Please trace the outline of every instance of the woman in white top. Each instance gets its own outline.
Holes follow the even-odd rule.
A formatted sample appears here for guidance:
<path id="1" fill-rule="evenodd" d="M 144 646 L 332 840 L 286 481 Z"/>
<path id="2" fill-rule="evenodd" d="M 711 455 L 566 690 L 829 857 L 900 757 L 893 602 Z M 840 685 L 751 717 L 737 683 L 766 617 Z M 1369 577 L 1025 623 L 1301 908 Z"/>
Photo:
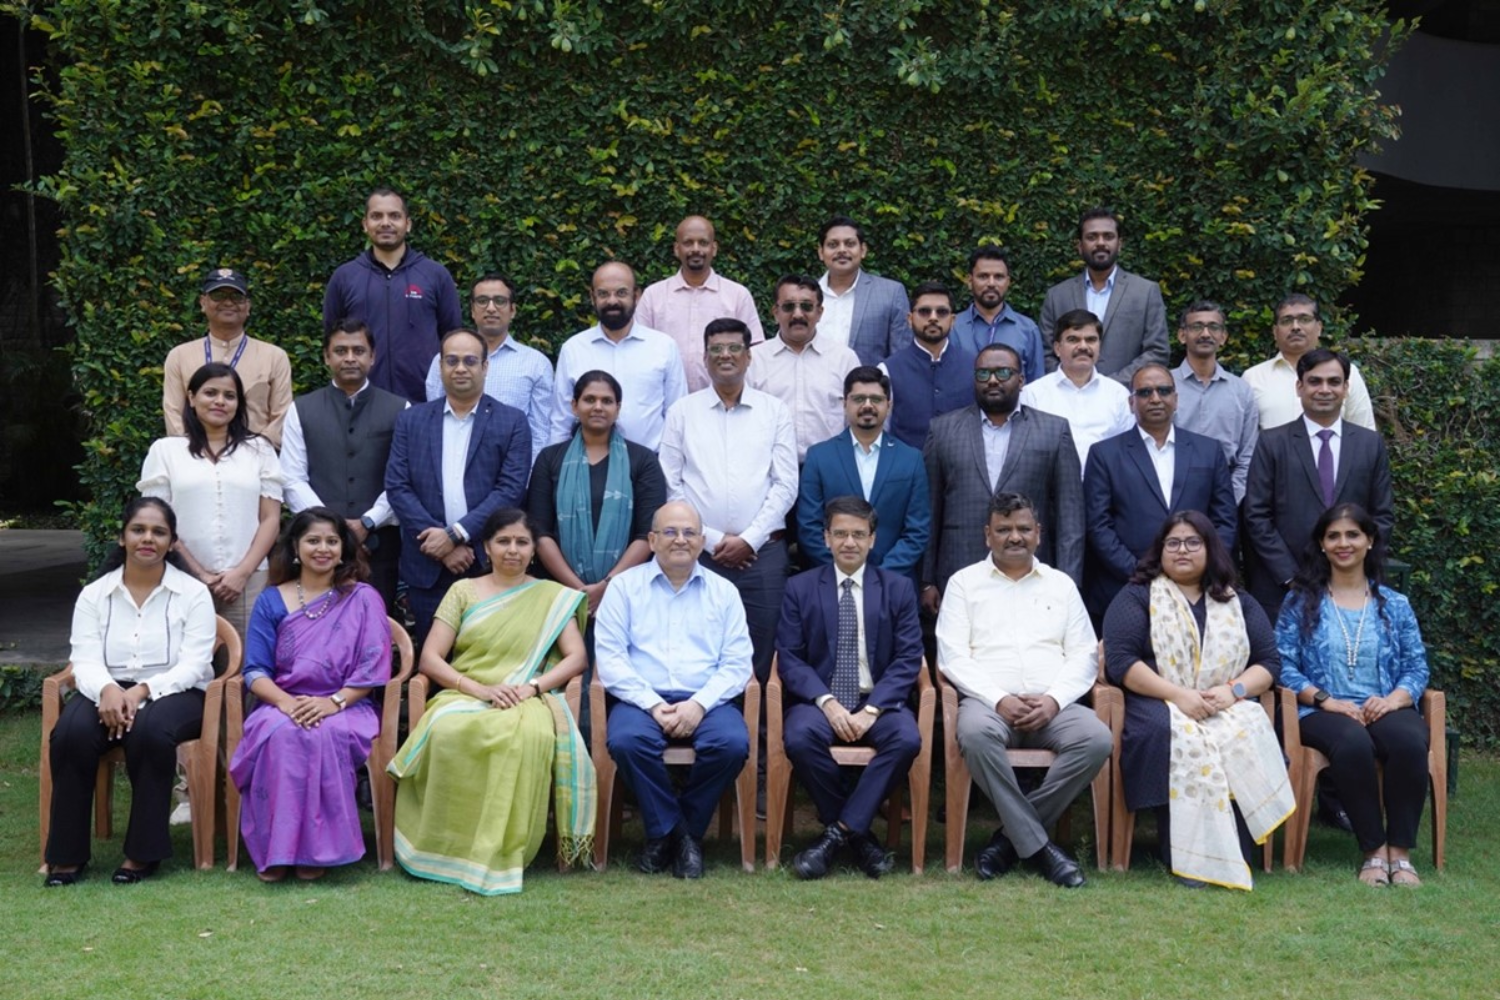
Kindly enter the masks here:
<path id="1" fill-rule="evenodd" d="M 248 430 L 241 379 L 231 365 L 212 363 L 201 366 L 189 381 L 184 420 L 186 435 L 155 440 L 144 462 L 137 488 L 142 494 L 166 500 L 177 512 L 182 531 L 176 547 L 190 570 L 207 585 L 214 598 L 215 608 L 245 638 L 250 612 L 266 581 L 266 559 L 278 534 L 282 490 L 279 460 L 268 441 Z"/>
<path id="2" fill-rule="evenodd" d="M 99 757 L 122 745 L 132 789 L 130 817 L 124 843 L 125 860 L 112 877 L 116 884 L 134 884 L 152 875 L 171 851 L 168 822 L 178 743 L 200 736 L 205 690 L 214 676 L 211 661 L 216 629 L 212 598 L 205 586 L 180 568 L 171 547 L 178 540 L 172 507 L 157 498 L 139 498 L 126 505 L 118 548 L 106 559 L 100 576 L 83 589 L 75 605 L 71 638 L 71 661 L 78 694 L 65 704 L 49 741 L 53 784 L 45 886 L 69 886 L 78 880 L 90 858 L 92 797 Z"/>

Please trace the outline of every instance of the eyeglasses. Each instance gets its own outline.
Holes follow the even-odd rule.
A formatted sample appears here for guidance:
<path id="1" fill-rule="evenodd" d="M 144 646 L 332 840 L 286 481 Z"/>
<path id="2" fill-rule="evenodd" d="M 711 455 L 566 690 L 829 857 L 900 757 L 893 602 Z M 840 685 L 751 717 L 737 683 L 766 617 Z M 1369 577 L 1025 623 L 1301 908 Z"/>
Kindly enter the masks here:
<path id="1" fill-rule="evenodd" d="M 953 310 L 948 307 L 917 307 L 913 310 L 916 315 L 926 318 L 927 317 L 945 318 L 952 315 Z"/>
<path id="2" fill-rule="evenodd" d="M 1195 536 L 1187 537 L 1173 537 L 1165 539 L 1163 546 L 1166 551 L 1184 551 L 1190 553 L 1199 551 L 1203 548 L 1204 542 L 1202 538 Z"/>
<path id="3" fill-rule="evenodd" d="M 672 542 L 680 538 L 690 542 L 699 538 L 701 533 L 697 529 L 689 528 L 680 529 L 672 527 L 652 531 L 652 532 Z"/>
<path id="4" fill-rule="evenodd" d="M 858 529 L 850 530 L 841 529 L 839 530 L 829 530 L 829 535 L 836 541 L 842 542 L 847 540 L 864 541 L 871 537 L 871 533 L 867 530 Z"/>
<path id="5" fill-rule="evenodd" d="M 1304 314 L 1286 315 L 1278 317 L 1275 325 L 1285 328 L 1290 328 L 1294 326 L 1311 326 L 1319 321 L 1315 315 L 1302 313 Z"/>
<path id="6" fill-rule="evenodd" d="M 974 373 L 974 379 L 976 383 L 986 383 L 993 378 L 1002 382 L 1008 381 L 1018 373 L 1017 369 L 1008 366 L 995 368 L 975 368 Z"/>
<path id="7" fill-rule="evenodd" d="M 510 304 L 511 300 L 510 296 L 498 295 L 489 296 L 483 295 L 477 295 L 472 298 L 473 305 L 481 309 L 487 308 L 488 306 L 493 305 L 498 308 L 502 308 Z"/>
<path id="8" fill-rule="evenodd" d="M 1159 385 L 1157 386 L 1144 386 L 1132 390 L 1133 395 L 1138 399 L 1147 400 L 1155 395 L 1165 400 L 1175 394 L 1175 385 Z"/>
<path id="9" fill-rule="evenodd" d="M 446 368 L 453 369 L 461 365 L 468 368 L 474 368 L 479 366 L 483 360 L 479 357 L 474 355 L 465 355 L 461 356 L 453 355 L 445 355 L 442 360 Z"/>
<path id="10" fill-rule="evenodd" d="M 851 395 L 847 397 L 848 402 L 858 406 L 871 405 L 879 405 L 887 402 L 888 397 L 882 394 L 870 395 Z"/>
<path id="11" fill-rule="evenodd" d="M 726 355 L 737 356 L 745 352 L 747 347 L 742 343 L 734 343 L 730 344 L 721 344 L 709 345 L 706 349 L 707 354 L 711 356 L 721 356 Z"/>
<path id="12" fill-rule="evenodd" d="M 231 288 L 220 288 L 208 293 L 208 297 L 213 301 L 219 303 L 243 303 L 248 299 L 248 295 Z"/>
<path id="13" fill-rule="evenodd" d="M 1218 322 L 1195 322 L 1182 325 L 1182 329 L 1194 334 L 1202 333 L 1206 331 L 1214 334 L 1225 332 L 1227 328 L 1225 324 Z"/>
<path id="14" fill-rule="evenodd" d="M 800 312 L 806 313 L 810 315 L 814 313 L 819 306 L 816 302 L 808 301 L 802 301 L 800 302 L 783 302 L 777 304 L 777 309 L 784 314 L 791 315 Z"/>

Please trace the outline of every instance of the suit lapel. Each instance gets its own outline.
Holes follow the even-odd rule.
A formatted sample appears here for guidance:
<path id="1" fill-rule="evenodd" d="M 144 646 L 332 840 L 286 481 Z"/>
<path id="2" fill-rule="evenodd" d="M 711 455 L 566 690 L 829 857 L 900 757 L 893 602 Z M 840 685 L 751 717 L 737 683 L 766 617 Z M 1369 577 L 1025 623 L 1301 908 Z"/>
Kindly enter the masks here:
<path id="1" fill-rule="evenodd" d="M 475 408 L 471 418 L 474 422 L 470 434 L 465 463 L 465 472 L 472 465 L 475 457 L 478 452 L 489 421 L 492 415 L 492 405 L 487 399 L 483 399 Z"/>
<path id="2" fill-rule="evenodd" d="M 1011 427 L 1010 438 L 1006 452 L 1006 457 L 995 487 L 995 493 L 1005 488 L 1009 477 L 1013 474 L 1026 448 L 1032 426 L 1026 410 L 1013 411 L 1008 420 Z M 981 460 L 983 450 L 981 442 Z"/>
<path id="3" fill-rule="evenodd" d="M 1334 493 L 1335 502 L 1339 502 L 1351 473 L 1364 454 L 1364 442 L 1351 424 L 1346 419 L 1343 423 L 1339 460 L 1336 471 Z"/>
<path id="4" fill-rule="evenodd" d="M 1137 432 L 1126 438 L 1126 453 L 1146 483 L 1152 496 L 1162 504 L 1164 511 L 1169 509 L 1161 490 L 1160 482 L 1151 458 L 1147 452 L 1147 446 Z M 1180 476 L 1174 475 L 1174 494 L 1181 481 Z"/>
<path id="5" fill-rule="evenodd" d="M 863 578 L 863 616 L 867 666 L 871 673 L 872 681 L 876 679 L 875 674 L 877 663 L 875 645 L 878 630 L 872 626 L 880 620 L 879 613 L 883 597 L 883 584 L 875 567 L 867 562 Z"/>
<path id="6" fill-rule="evenodd" d="M 837 439 L 836 456 L 837 465 L 845 480 L 844 489 L 838 493 L 828 493 L 828 499 L 840 495 L 863 495 L 859 474 L 853 451 L 856 446 L 853 442 L 851 433 L 847 430 Z"/>
<path id="7" fill-rule="evenodd" d="M 1185 432 L 1177 428 L 1175 433 L 1173 489 L 1168 511 L 1177 510 L 1186 486 L 1191 457 L 1191 440 Z"/>
<path id="8" fill-rule="evenodd" d="M 1105 315 L 1102 319 L 1103 333 L 1107 334 L 1113 318 L 1117 311 L 1122 300 L 1127 292 L 1130 276 L 1122 269 L 1116 273 L 1114 285 L 1111 292 Z"/>
<path id="9" fill-rule="evenodd" d="M 986 419 L 978 408 L 974 406 L 966 409 L 965 413 L 975 415 L 966 419 L 967 427 L 966 435 L 970 445 L 972 459 L 976 465 L 982 482 L 988 487 L 991 481 L 989 473 L 987 468 L 981 420 Z"/>
<path id="10" fill-rule="evenodd" d="M 826 633 L 828 674 L 827 680 L 831 680 L 837 653 L 838 623 L 838 588 L 835 567 L 830 564 L 820 567 L 816 583 L 818 605 L 822 608 Z M 816 655 L 818 651 L 808 648 L 809 657 Z"/>
<path id="11" fill-rule="evenodd" d="M 850 322 L 849 343 L 850 348 L 858 352 L 858 337 L 872 292 L 873 282 L 868 281 L 868 275 L 861 269 L 857 276 L 857 282 L 864 282 L 866 287 L 860 290 L 856 284 L 855 300 Z"/>
<path id="12" fill-rule="evenodd" d="M 866 499 L 872 506 L 876 506 L 883 485 L 889 474 L 890 470 L 889 465 L 894 460 L 892 454 L 892 440 L 888 434 L 882 437 L 880 451 L 878 455 L 875 475 L 873 479 L 870 496 Z"/>
<path id="13" fill-rule="evenodd" d="M 1323 503 L 1323 493 L 1311 447 L 1311 440 L 1308 435 L 1306 425 L 1300 415 L 1292 425 L 1290 441 L 1294 452 L 1294 460 L 1303 471 L 1313 495 L 1317 498 L 1320 509 Z"/>

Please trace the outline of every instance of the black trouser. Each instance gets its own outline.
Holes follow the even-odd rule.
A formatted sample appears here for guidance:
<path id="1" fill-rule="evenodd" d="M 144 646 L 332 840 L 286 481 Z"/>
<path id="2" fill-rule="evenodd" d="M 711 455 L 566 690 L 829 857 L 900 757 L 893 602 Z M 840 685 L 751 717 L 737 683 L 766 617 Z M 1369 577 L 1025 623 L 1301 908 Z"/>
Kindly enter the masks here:
<path id="1" fill-rule="evenodd" d="M 398 574 L 401 544 L 401 536 L 399 526 L 389 526 L 375 530 L 366 543 L 370 574 L 368 582 L 374 587 L 384 600 L 389 617 L 401 620 L 395 612 L 395 602 L 398 584 Z M 371 541 L 375 543 L 373 548 L 368 547 Z"/>
<path id="2" fill-rule="evenodd" d="M 1330 760 L 1329 774 L 1352 824 L 1361 851 L 1370 852 L 1386 844 L 1407 850 L 1414 846 L 1428 785 L 1428 731 L 1426 723 L 1415 709 L 1394 710 L 1367 727 L 1340 713 L 1316 711 L 1300 719 L 1302 743 L 1324 754 Z M 1377 776 L 1376 761 L 1384 766 L 1383 783 Z M 1380 815 L 1383 791 L 1385 816 Z"/>
<path id="3" fill-rule="evenodd" d="M 68 866 L 89 862 L 91 841 L 91 807 L 99 759 L 110 750 L 123 745 L 132 792 L 130 814 L 124 844 L 124 857 L 143 865 L 171 857 L 169 822 L 179 743 L 200 737 L 202 727 L 204 691 L 191 690 L 149 701 L 139 709 L 129 732 L 120 740 L 110 740 L 98 716 L 96 705 L 80 695 L 67 701 L 50 738 L 50 758 L 53 780 L 50 829 L 45 859 L 49 865 Z M 213 808 L 212 803 L 194 803 L 194 808 Z"/>

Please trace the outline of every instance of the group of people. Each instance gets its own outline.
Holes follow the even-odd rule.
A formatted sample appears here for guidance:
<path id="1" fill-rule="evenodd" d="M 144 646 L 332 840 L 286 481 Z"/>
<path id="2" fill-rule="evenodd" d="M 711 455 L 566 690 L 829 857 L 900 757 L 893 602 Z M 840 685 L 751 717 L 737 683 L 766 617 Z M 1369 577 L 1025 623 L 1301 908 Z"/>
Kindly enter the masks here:
<path id="1" fill-rule="evenodd" d="M 701 877 L 703 835 L 721 792 L 742 771 L 752 739 L 736 700 L 776 662 L 787 695 L 786 752 L 813 798 L 824 833 L 792 860 L 799 877 L 820 878 L 844 855 L 871 878 L 891 868 L 869 825 L 921 747 L 909 701 L 929 641 L 940 672 L 961 694 L 957 742 L 1002 824 L 974 861 L 981 879 L 1025 863 L 1061 886 L 1083 885 L 1082 869 L 1048 831 L 1110 755 L 1110 733 L 1082 703 L 1099 671 L 1126 690 L 1123 762 L 1129 808 L 1156 810 L 1164 859 L 1184 881 L 1250 887 L 1246 854 L 1292 811 L 1291 787 L 1274 733 L 1250 698 L 1281 682 L 1304 704 L 1303 740 L 1323 751 L 1366 858 L 1362 880 L 1416 883 L 1410 855 L 1426 783 L 1424 735 L 1413 708 L 1426 682 L 1425 656 L 1409 604 L 1380 581 L 1393 518 L 1390 469 L 1356 368 L 1320 344 L 1316 302 L 1294 294 L 1275 307 L 1278 356 L 1237 378 L 1216 361 L 1228 335 L 1222 307 L 1194 301 L 1177 324 L 1186 360 L 1169 370 L 1165 306 L 1157 284 L 1120 268 L 1121 221 L 1104 208 L 1083 213 L 1076 243 L 1085 271 L 1049 290 L 1038 325 L 1010 306 L 1006 252 L 982 246 L 968 259 L 969 307 L 938 281 L 906 289 L 863 269 L 867 241 L 855 220 L 835 216 L 819 232 L 823 276 L 786 275 L 773 286 L 776 337 L 765 339 L 751 292 L 712 269 L 718 246 L 708 219 L 687 217 L 674 234 L 678 273 L 641 291 L 631 266 L 609 261 L 591 277 L 596 325 L 565 341 L 554 364 L 512 334 L 519 288 L 497 272 L 472 283 L 468 328 L 449 272 L 406 244 L 412 222 L 400 194 L 381 188 L 366 200 L 367 251 L 334 272 L 324 304 L 327 385 L 293 398 L 285 352 L 248 336 L 249 281 L 235 269 L 214 269 L 200 286 L 207 335 L 173 349 L 165 364 L 165 437 L 152 444 L 111 565 L 80 597 L 72 636 L 78 688 L 53 736 L 54 797 L 48 885 L 75 882 L 89 859 L 85 820 L 97 755 L 122 743 L 137 792 L 118 881 L 141 881 L 170 853 L 166 824 L 175 743 L 197 736 L 217 612 L 246 637 L 244 682 L 258 701 L 229 770 L 247 803 L 240 831 L 261 879 L 311 878 L 363 856 L 352 778 L 379 730 L 370 695 L 389 680 L 398 589 L 409 604 L 422 673 L 440 689 L 388 768 L 397 781 L 395 854 L 406 871 L 484 894 L 516 892 L 554 814 L 559 861 L 587 860 L 597 816 L 588 731 L 597 725 L 646 822 L 640 869 Z M 561 689 L 593 669 L 608 694 L 607 719 L 574 719 Z M 1037 784 L 1019 780 L 1003 752 L 1018 745 L 1053 749 L 1058 759 Z M 876 761 L 853 777 L 833 763 L 832 745 L 872 745 Z M 687 776 L 669 774 L 661 751 L 687 741 L 697 753 Z M 1243 553 L 1248 589 L 1238 589 L 1234 552 Z"/>

